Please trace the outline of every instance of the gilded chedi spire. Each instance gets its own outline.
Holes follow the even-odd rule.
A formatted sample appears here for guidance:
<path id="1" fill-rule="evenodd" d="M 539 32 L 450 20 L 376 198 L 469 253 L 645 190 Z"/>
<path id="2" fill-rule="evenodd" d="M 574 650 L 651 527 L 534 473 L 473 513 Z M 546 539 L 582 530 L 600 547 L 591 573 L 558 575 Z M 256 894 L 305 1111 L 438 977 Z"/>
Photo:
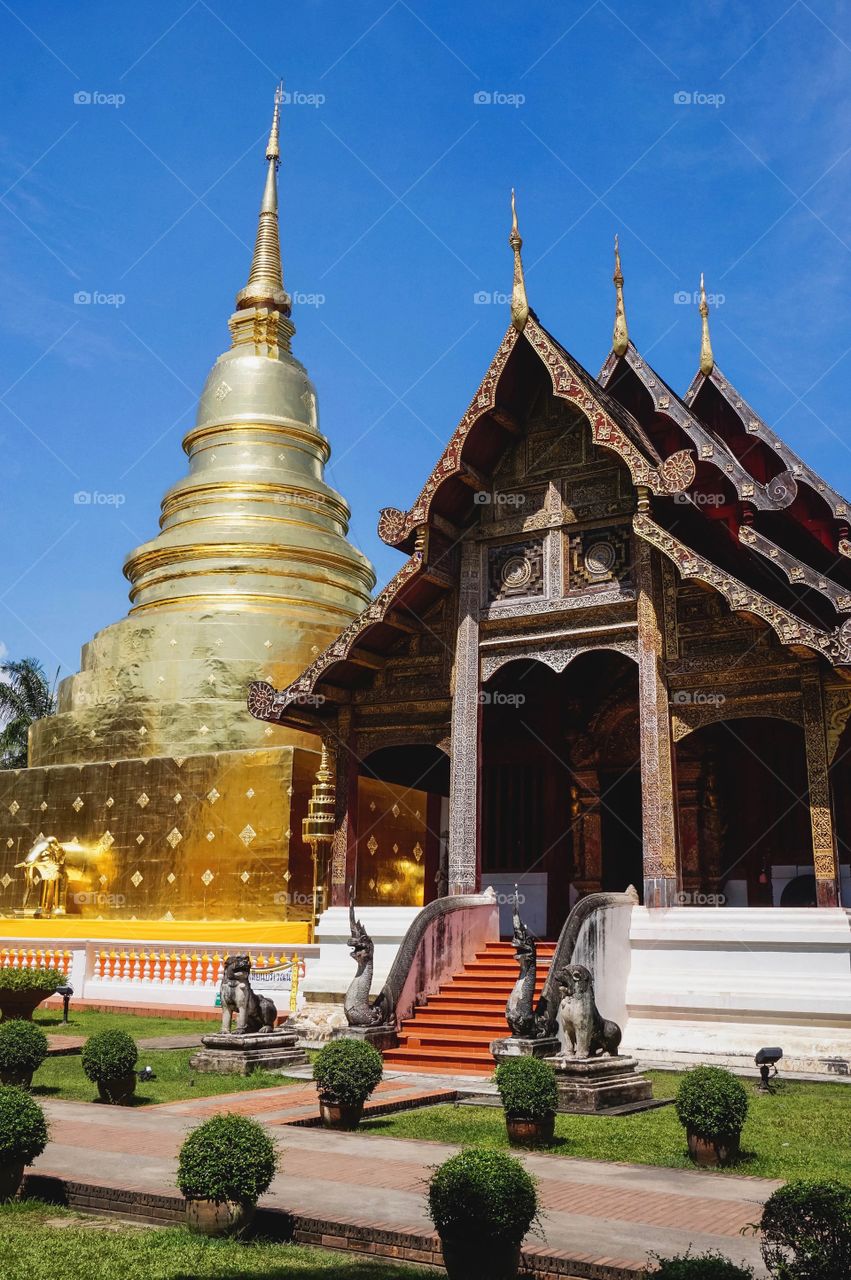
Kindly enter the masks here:
<path id="1" fill-rule="evenodd" d="M 626 354 L 629 342 L 629 337 L 625 311 L 623 291 L 624 279 L 621 266 L 618 237 L 616 233 L 614 244 L 615 267 L 613 277 L 616 293 L 616 309 L 613 333 L 613 350 L 618 357 Z"/>
<path id="2" fill-rule="evenodd" d="M 714 366 L 714 356 L 712 350 L 708 319 L 709 311 L 706 295 L 703 273 L 701 271 L 700 284 L 700 295 L 699 310 L 701 317 L 702 331 L 700 353 L 700 371 L 707 377 L 712 373 Z"/>
<path id="3" fill-rule="evenodd" d="M 522 263 L 521 250 L 523 241 L 519 233 L 514 188 L 511 192 L 512 226 L 509 238 L 509 244 L 514 254 L 514 274 L 511 304 L 511 318 L 513 326 L 520 332 L 524 330 L 529 314 L 529 309 Z"/>
<path id="4" fill-rule="evenodd" d="M 260 306 L 268 307 L 289 316 L 291 308 L 290 300 L 284 289 L 279 239 L 277 173 L 280 163 L 279 132 L 283 88 L 280 84 L 276 90 L 272 124 L 266 151 L 267 173 L 260 209 L 255 247 L 248 282 L 236 297 L 237 309 Z"/>
<path id="5" fill-rule="evenodd" d="M 376 578 L 368 559 L 347 540 L 349 506 L 323 478 L 331 447 L 319 427 L 316 391 L 307 371 L 291 352 L 290 302 L 283 289 L 277 221 L 277 181 L 281 96 L 277 91 L 257 237 L 249 278 L 229 321 L 233 342 L 212 367 L 201 395 L 196 421 L 183 440 L 189 471 L 168 490 L 162 502 L 159 534 L 130 553 L 123 568 L 130 584 L 130 616 L 100 632 L 85 648 L 82 673 L 62 682 L 59 715 L 44 722 L 34 754 L 46 751 L 51 762 L 217 751 L 270 745 L 262 725 L 245 712 L 245 690 L 259 672 L 280 688 L 295 678 L 369 602 Z M 275 740 L 301 740 L 282 731 Z"/>

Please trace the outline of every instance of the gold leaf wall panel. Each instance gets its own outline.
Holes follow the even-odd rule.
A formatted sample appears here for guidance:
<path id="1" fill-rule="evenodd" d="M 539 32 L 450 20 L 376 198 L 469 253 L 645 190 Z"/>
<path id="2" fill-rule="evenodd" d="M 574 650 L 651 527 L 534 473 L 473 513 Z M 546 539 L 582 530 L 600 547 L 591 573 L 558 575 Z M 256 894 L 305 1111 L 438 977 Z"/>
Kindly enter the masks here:
<path id="1" fill-rule="evenodd" d="M 356 893 L 358 905 L 390 905 L 423 906 L 424 887 L 427 803 L 428 797 L 426 792 L 361 776 L 358 781 L 358 876 Z"/>
<path id="2" fill-rule="evenodd" d="M 301 827 L 319 755 L 299 748 L 283 747 L 178 757 L 159 757 L 0 772 L 0 916 L 13 916 L 23 905 L 24 873 L 17 867 L 39 835 L 54 835 L 61 842 L 76 842 L 84 852 L 85 874 L 68 887 L 68 916 L 94 920 L 281 921 L 309 919 L 312 876 L 309 851 L 301 840 Z"/>

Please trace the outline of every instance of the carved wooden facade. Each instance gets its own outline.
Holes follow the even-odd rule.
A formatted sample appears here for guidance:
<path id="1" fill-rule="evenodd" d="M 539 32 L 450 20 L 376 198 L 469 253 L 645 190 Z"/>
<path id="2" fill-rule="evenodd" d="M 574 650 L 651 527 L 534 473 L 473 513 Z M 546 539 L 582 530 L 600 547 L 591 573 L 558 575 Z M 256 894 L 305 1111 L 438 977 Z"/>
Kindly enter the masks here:
<path id="1" fill-rule="evenodd" d="M 337 758 L 338 831 L 333 856 L 333 900 L 340 902 L 364 855 L 357 811 L 357 774 L 376 773 L 375 761 L 410 759 L 427 772 L 448 755 L 448 851 L 434 880 L 441 892 L 479 889 L 483 873 L 526 874 L 545 866 L 551 882 L 549 929 L 577 895 L 602 887 L 623 889 L 635 849 L 647 906 L 694 900 L 735 883 L 752 900 L 771 900 L 771 877 L 778 865 L 809 868 L 819 905 L 838 903 L 844 831 L 837 832 L 836 789 L 844 763 L 843 736 L 851 709 L 851 571 L 846 504 L 772 433 L 717 371 L 697 377 L 683 402 L 630 346 L 594 379 L 530 316 L 523 334 L 510 329 L 461 422 L 411 511 L 383 510 L 378 528 L 384 540 L 409 555 L 403 568 L 357 620 L 285 691 L 257 682 L 248 697 L 253 715 L 320 731 Z M 751 768 L 758 792 L 762 776 L 789 792 L 789 814 L 766 811 L 744 826 L 728 799 Z"/>

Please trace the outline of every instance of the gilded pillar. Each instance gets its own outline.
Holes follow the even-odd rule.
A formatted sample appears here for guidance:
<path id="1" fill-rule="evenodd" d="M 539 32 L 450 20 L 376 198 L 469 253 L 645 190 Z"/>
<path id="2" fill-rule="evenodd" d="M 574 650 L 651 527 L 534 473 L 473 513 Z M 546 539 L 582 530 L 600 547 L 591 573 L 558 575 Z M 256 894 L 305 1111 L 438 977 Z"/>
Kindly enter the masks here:
<path id="1" fill-rule="evenodd" d="M 839 905 L 839 872 L 833 821 L 831 809 L 825 716 L 820 675 L 817 670 L 802 678 L 801 686 L 814 866 L 818 906 L 834 907 Z"/>
<path id="2" fill-rule="evenodd" d="M 478 543 L 470 542 L 462 545 L 459 590 L 458 622 L 454 659 L 451 734 L 449 827 L 449 894 L 476 892 L 480 884 L 479 831 L 479 787 L 481 710 L 479 696 L 479 613 L 481 586 L 480 575 L 481 553 Z"/>
<path id="3" fill-rule="evenodd" d="M 648 543 L 636 536 L 635 551 L 637 590 L 639 694 L 644 882 L 644 906 L 662 907 L 675 905 L 679 884 L 673 754 L 667 686 L 662 669 L 663 647 L 661 576 L 657 557 Z M 639 510 L 648 500 L 646 494 L 639 494 Z"/>

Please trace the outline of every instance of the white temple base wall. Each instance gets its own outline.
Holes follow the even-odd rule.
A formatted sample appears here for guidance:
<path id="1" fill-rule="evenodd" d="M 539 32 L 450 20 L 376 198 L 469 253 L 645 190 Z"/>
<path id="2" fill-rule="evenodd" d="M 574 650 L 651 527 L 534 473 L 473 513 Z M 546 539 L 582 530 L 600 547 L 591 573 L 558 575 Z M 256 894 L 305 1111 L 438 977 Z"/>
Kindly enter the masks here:
<path id="1" fill-rule="evenodd" d="M 851 1071 L 851 913 L 843 909 L 683 908 L 633 910 L 630 929 L 631 962 L 626 980 L 627 1019 L 622 1051 L 646 1058 L 689 1064 L 700 1061 L 735 1064 L 752 1059 L 760 1047 L 777 1045 L 783 1048 L 785 1068 L 845 1075 Z"/>

